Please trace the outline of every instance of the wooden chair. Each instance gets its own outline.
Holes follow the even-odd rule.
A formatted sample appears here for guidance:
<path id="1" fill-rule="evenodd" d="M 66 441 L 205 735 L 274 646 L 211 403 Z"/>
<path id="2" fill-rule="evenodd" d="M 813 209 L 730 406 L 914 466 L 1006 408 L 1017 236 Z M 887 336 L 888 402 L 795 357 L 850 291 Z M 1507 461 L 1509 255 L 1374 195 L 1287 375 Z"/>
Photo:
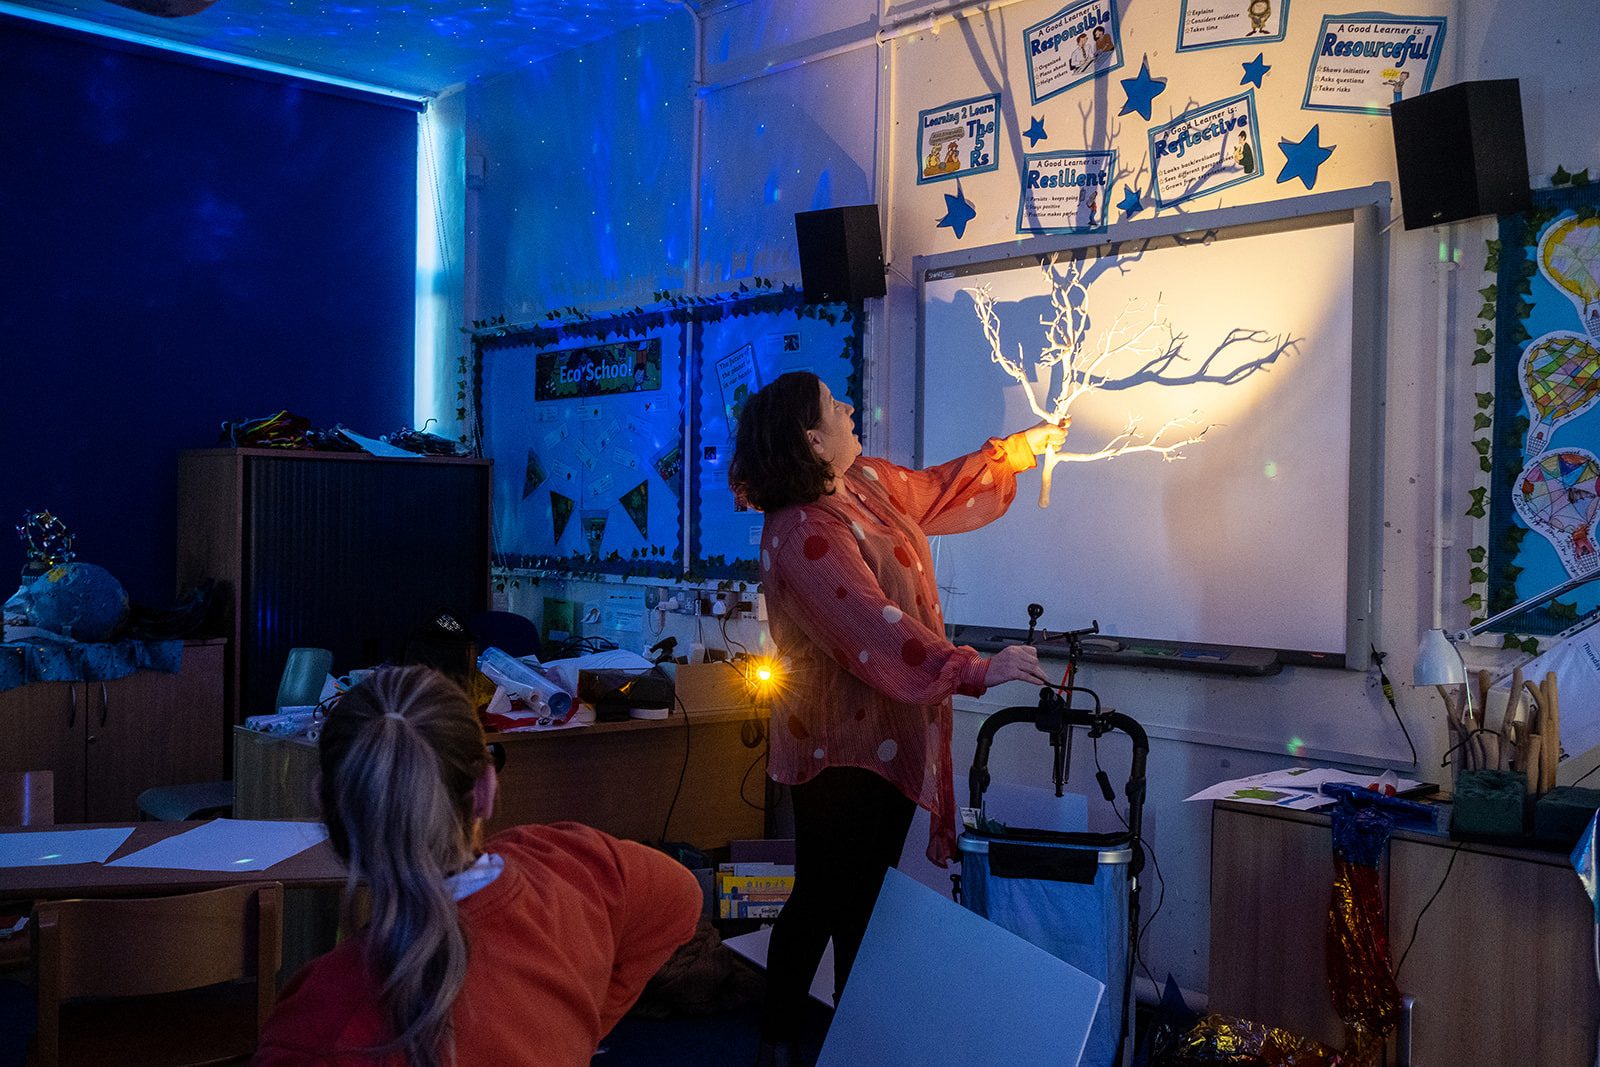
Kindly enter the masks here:
<path id="1" fill-rule="evenodd" d="M 0 771 L 0 827 L 47 825 L 54 822 L 54 808 L 53 771 Z M 0 972 L 11 971 L 28 966 L 30 959 L 30 942 L 25 930 L 14 935 L 0 938 Z M 0 908 L 0 930 L 9 930 L 15 921 L 28 911 L 27 907 Z"/>
<path id="2" fill-rule="evenodd" d="M 247 1058 L 255 1051 L 257 1037 L 275 1002 L 277 976 L 282 960 L 282 885 L 263 883 L 158 898 L 69 900 L 38 904 L 33 931 L 37 962 L 38 1020 L 35 1063 L 42 1067 L 66 1063 L 175 1065 L 225 1063 Z M 239 983 L 253 977 L 253 988 Z"/>
<path id="3" fill-rule="evenodd" d="M 0 827 L 47 825 L 54 822 L 54 800 L 53 771 L 0 771 Z"/>

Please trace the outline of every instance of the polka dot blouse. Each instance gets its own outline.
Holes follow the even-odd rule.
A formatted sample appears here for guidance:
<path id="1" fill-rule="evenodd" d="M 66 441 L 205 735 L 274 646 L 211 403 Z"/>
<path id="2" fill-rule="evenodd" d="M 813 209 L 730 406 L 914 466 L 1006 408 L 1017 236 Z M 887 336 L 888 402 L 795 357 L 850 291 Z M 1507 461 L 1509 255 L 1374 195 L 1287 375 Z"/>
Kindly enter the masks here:
<path id="1" fill-rule="evenodd" d="M 971 531 L 1001 516 L 1016 496 L 1016 472 L 1033 468 L 1036 459 L 1021 433 L 991 440 L 975 453 L 923 471 L 907 470 L 881 459 L 861 457 L 841 480 L 835 492 L 808 504 L 785 507 L 765 517 L 760 566 L 772 637 L 786 664 L 785 682 L 774 702 L 769 774 L 780 783 L 801 784 L 828 766 L 859 766 L 884 776 L 932 816 L 928 857 L 941 865 L 955 854 L 956 825 L 950 749 L 952 694 L 983 694 L 987 662 L 973 648 L 954 646 L 946 639 L 927 536 Z"/>

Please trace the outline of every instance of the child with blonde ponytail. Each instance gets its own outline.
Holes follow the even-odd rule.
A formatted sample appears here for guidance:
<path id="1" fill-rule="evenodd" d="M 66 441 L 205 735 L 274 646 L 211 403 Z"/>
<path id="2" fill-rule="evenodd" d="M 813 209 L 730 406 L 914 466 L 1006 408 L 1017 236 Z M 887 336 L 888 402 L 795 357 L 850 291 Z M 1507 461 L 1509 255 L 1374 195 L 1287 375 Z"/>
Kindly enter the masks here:
<path id="1" fill-rule="evenodd" d="M 433 669 L 411 667 L 380 669 L 333 704 L 320 739 L 322 808 L 333 846 L 350 866 L 349 891 L 364 883 L 371 901 L 371 921 L 362 932 L 308 965 L 290 982 L 263 1034 L 256 1064 L 401 1065 L 587 1065 L 602 1038 L 637 998 L 646 982 L 695 928 L 702 903 L 694 875 L 660 852 L 571 823 L 514 827 L 483 841 L 481 827 L 493 809 L 496 778 L 480 727 L 465 692 Z"/>

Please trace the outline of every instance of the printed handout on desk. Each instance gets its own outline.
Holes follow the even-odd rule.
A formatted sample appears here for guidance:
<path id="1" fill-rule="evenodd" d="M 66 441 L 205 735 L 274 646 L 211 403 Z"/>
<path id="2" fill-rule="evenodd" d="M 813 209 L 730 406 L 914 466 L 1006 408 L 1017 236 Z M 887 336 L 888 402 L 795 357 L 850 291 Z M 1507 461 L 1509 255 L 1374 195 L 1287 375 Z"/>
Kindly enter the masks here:
<path id="1" fill-rule="evenodd" d="M 106 865 L 148 868 L 209 871 L 263 870 L 318 844 L 327 838 L 326 826 L 317 822 L 218 819 L 162 840 Z"/>
<path id="2" fill-rule="evenodd" d="M 1330 768 L 1292 767 L 1221 782 L 1185 798 L 1189 801 L 1208 801 L 1221 800 L 1284 807 L 1296 810 L 1314 810 L 1334 804 L 1336 799 L 1321 792 L 1322 785 L 1334 783 L 1352 785 L 1362 788 L 1374 788 L 1391 783 L 1397 792 L 1405 792 L 1421 785 L 1418 781 L 1393 777 L 1386 784 L 1381 773 L 1357 773 Z"/>
<path id="3" fill-rule="evenodd" d="M 0 833 L 0 868 L 68 865 L 84 863 L 102 863 L 121 846 L 132 832 L 130 828 L 92 828 L 30 832 Z"/>

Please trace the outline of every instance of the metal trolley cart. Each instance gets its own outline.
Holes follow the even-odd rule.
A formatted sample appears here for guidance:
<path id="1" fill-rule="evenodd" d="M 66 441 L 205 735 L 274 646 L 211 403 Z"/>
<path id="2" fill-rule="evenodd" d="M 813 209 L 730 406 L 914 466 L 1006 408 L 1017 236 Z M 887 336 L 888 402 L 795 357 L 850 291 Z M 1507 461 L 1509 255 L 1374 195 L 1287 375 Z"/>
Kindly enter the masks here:
<path id="1" fill-rule="evenodd" d="M 1130 769 L 1124 792 L 1128 802 L 1125 830 L 1114 833 L 1069 833 L 1036 829 L 998 828 L 980 816 L 977 829 L 962 834 L 958 844 L 962 865 L 959 893 L 963 905 L 1105 983 L 1106 987 L 1080 1062 L 1088 1067 L 1106 1067 L 1131 1060 L 1133 946 L 1138 924 L 1139 876 L 1143 863 L 1141 828 L 1148 740 L 1139 722 L 1117 712 L 1102 712 L 1097 694 L 1069 684 L 1060 690 L 1043 689 L 1038 707 L 1014 706 L 991 715 L 981 727 L 969 780 L 971 806 L 981 812 L 989 781 L 988 760 L 995 732 L 1009 724 L 1030 723 L 1049 736 L 1054 752 L 1053 779 L 1058 797 L 1062 794 L 1073 728 L 1084 727 L 1092 740 L 1116 730 L 1128 735 L 1132 743 Z M 1096 777 L 1107 802 L 1116 799 L 1108 777 L 1102 770 Z M 1093 699 L 1093 710 L 1071 707 L 1074 695 Z"/>

